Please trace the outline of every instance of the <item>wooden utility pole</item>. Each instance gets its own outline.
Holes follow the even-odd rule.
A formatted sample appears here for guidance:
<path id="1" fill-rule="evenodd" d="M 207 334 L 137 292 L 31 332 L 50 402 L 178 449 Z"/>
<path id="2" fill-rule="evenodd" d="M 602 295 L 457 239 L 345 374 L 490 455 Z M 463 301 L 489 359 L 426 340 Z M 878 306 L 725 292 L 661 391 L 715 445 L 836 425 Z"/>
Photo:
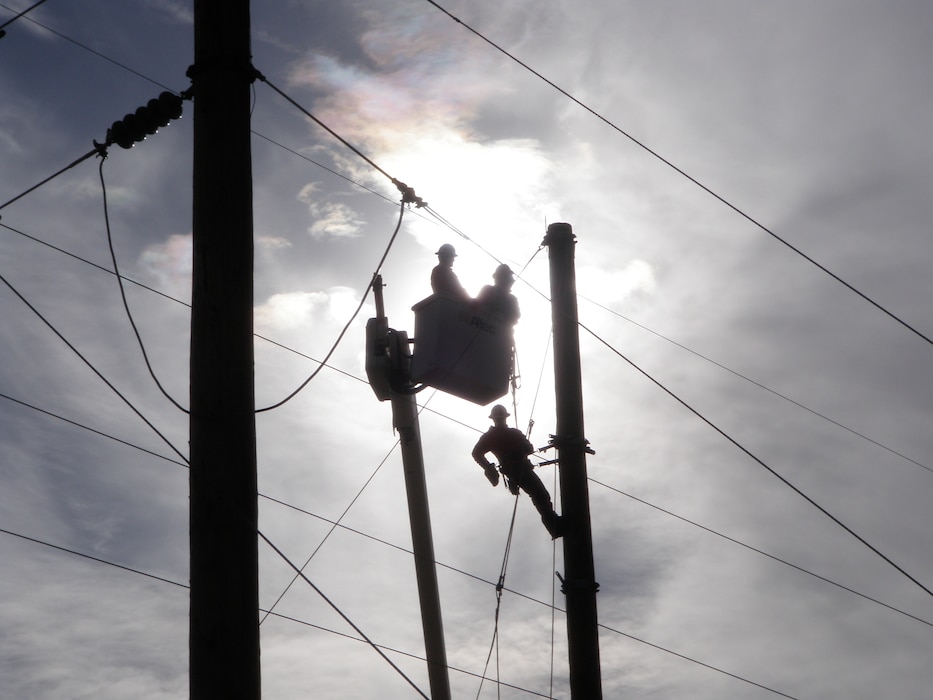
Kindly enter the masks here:
<path id="1" fill-rule="evenodd" d="M 557 431 L 554 442 L 558 450 L 562 513 L 565 523 L 563 539 L 565 574 L 562 580 L 562 590 L 566 596 L 571 695 L 574 700 L 598 700 L 602 699 L 597 619 L 596 595 L 598 588 L 595 577 L 585 454 L 588 450 L 584 431 L 582 386 L 574 259 L 575 238 L 570 225 L 565 223 L 549 224 L 543 244 L 549 248 L 549 260 L 554 352 Z"/>
<path id="2" fill-rule="evenodd" d="M 190 372 L 190 557 L 189 696 L 191 700 L 257 700 L 261 696 L 258 612 L 257 491 L 253 349 L 253 293 L 252 188 L 249 114 L 251 81 L 249 0 L 194 0 L 195 62 L 191 71 L 194 92 L 193 275 Z"/>
<path id="3" fill-rule="evenodd" d="M 431 695 L 432 700 L 450 700 L 451 695 L 430 514 L 419 420 L 415 395 L 411 391 L 411 356 L 406 333 L 389 329 L 384 307 L 382 276 L 376 275 L 372 284 L 377 316 L 368 321 L 366 371 L 379 401 L 390 400 L 393 414 L 393 426 L 398 433 L 401 450 L 423 631 Z"/>

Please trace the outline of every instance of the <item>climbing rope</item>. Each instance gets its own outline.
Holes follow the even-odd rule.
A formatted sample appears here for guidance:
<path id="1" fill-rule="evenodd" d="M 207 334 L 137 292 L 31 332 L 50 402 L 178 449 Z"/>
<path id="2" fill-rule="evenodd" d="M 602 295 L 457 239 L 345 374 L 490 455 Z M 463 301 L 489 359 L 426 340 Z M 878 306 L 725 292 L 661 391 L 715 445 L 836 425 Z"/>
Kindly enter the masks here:
<path id="1" fill-rule="evenodd" d="M 479 699 L 489 666 L 493 651 L 496 651 L 496 670 L 497 698 L 499 694 L 499 657 L 498 632 L 499 618 L 507 568 L 517 512 L 518 499 L 519 493 L 515 494 L 513 509 L 498 581 L 496 585 L 496 606 L 494 616 L 494 628 L 489 650 L 477 693 L 476 698 Z"/>

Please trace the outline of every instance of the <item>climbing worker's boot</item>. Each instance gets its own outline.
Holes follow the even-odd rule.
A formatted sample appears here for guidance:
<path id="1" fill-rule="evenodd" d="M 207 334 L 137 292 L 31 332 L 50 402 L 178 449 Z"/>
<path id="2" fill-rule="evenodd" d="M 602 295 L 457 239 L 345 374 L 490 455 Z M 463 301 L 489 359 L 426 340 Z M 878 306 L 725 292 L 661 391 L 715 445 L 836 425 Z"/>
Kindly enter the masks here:
<path id="1" fill-rule="evenodd" d="M 562 537 L 565 529 L 563 517 L 552 511 L 542 517 L 542 521 L 552 538 L 555 539 Z"/>

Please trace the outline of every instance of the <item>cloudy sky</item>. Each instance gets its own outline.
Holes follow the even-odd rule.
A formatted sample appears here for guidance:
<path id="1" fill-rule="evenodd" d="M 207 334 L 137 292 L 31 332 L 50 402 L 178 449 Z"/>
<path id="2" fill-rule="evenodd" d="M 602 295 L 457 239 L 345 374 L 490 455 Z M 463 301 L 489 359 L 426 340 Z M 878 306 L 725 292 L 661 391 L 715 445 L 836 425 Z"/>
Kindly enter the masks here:
<path id="1" fill-rule="evenodd" d="M 390 325 L 413 333 L 412 305 L 429 294 L 428 276 L 441 242 L 457 246 L 459 279 L 475 294 L 501 260 L 525 271 L 515 288 L 524 312 L 516 332 L 522 380 L 511 419 L 541 447 L 555 429 L 546 250 L 538 250 L 548 222 L 574 226 L 587 436 L 596 452 L 588 461 L 598 595 L 603 690 L 606 698 L 891 698 L 921 700 L 933 685 L 933 568 L 930 505 L 933 495 L 933 282 L 930 45 L 933 5 L 923 2 L 517 0 L 507 3 L 442 0 L 448 11 L 587 106 L 587 110 L 424 0 L 279 0 L 253 4 L 253 64 L 266 78 L 425 199 L 437 215 L 411 209 L 382 269 Z M 169 699 L 187 694 L 188 471 L 173 448 L 187 456 L 187 417 L 158 392 L 126 317 L 108 247 L 98 158 L 90 158 L 0 211 L 2 363 L 0 367 L 0 696 L 14 698 Z M 257 417 L 261 531 L 305 572 L 422 690 L 427 688 L 402 471 L 388 404 L 378 402 L 364 378 L 363 328 L 375 309 L 369 299 L 325 369 L 294 400 Z M 398 220 L 398 194 L 388 181 L 263 83 L 256 83 L 253 114 L 257 408 L 279 402 L 315 370 L 359 302 Z M 418 395 L 453 697 L 568 698 L 565 619 L 553 572 L 564 567 L 527 498 L 520 500 L 500 617 L 498 654 L 479 688 L 494 629 L 495 591 L 514 503 L 502 486 L 493 491 L 468 454 L 487 421 L 488 408 L 430 390 Z M 185 91 L 193 55 L 193 3 L 184 0 L 50 1 L 9 26 L 0 45 L 0 205 L 84 155 L 115 121 L 165 90 Z M 128 151 L 113 146 L 103 167 L 113 244 L 139 331 L 159 381 L 184 406 L 188 401 L 192 108 L 182 118 Z M 419 695 L 304 583 L 294 584 L 288 564 L 260 541 L 260 607 L 275 611 L 261 625 L 263 690 L 267 698 L 411 698 Z M 778 479 L 763 464 L 791 483 L 921 584 L 911 580 Z M 34 3 L 2 0 L 0 24 Z M 164 436 L 164 440 L 88 367 L 90 363 Z M 553 491 L 554 466 L 538 472 Z"/>

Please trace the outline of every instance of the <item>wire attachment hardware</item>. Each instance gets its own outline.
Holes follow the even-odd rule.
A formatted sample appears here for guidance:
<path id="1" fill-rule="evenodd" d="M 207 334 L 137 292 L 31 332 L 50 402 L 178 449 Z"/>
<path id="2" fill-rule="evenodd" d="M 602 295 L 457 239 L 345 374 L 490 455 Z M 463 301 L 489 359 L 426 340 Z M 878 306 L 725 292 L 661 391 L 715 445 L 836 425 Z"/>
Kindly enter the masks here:
<path id="1" fill-rule="evenodd" d="M 590 443 L 589 439 L 574 437 L 565 438 L 551 434 L 548 445 L 541 447 L 538 451 L 542 451 L 553 448 L 561 449 L 574 448 L 578 449 L 582 448 L 585 453 L 592 455 L 597 454 L 593 449 L 589 447 Z"/>
<path id="2" fill-rule="evenodd" d="M 427 206 L 427 204 L 421 197 L 417 196 L 413 188 L 407 185 L 396 178 L 392 178 L 391 181 L 398 189 L 402 195 L 402 202 L 408 204 L 414 204 L 418 208 L 422 208 Z"/>

